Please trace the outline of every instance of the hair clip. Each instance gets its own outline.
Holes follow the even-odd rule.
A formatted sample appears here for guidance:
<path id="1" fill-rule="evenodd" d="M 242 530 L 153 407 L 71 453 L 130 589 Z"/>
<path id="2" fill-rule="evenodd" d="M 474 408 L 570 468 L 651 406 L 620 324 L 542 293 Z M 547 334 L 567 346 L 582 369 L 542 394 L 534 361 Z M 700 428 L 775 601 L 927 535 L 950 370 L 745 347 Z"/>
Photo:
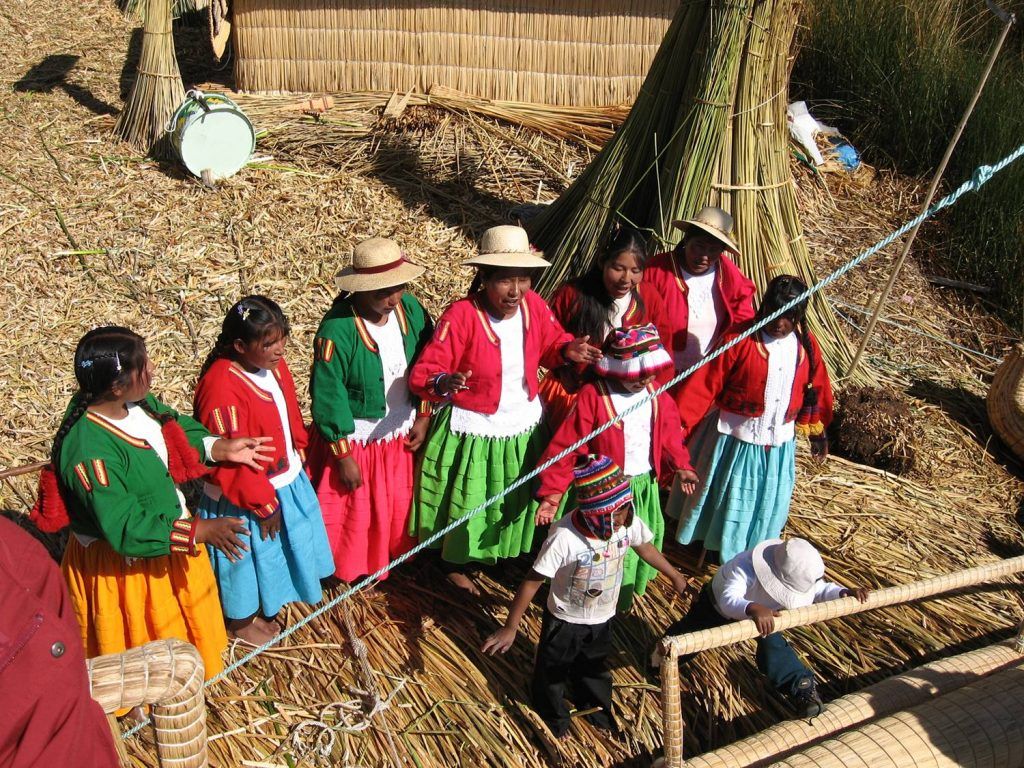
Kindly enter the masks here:
<path id="1" fill-rule="evenodd" d="M 115 351 L 114 358 L 115 366 L 115 370 L 118 374 L 122 372 L 122 367 L 119 356 L 119 353 Z"/>
<path id="2" fill-rule="evenodd" d="M 84 359 L 79 362 L 79 368 L 90 368 L 93 364 L 93 359 Z"/>
<path id="3" fill-rule="evenodd" d="M 240 304 L 237 306 L 237 310 L 242 319 L 243 322 L 246 322 L 251 311 L 250 307 L 244 304 Z"/>

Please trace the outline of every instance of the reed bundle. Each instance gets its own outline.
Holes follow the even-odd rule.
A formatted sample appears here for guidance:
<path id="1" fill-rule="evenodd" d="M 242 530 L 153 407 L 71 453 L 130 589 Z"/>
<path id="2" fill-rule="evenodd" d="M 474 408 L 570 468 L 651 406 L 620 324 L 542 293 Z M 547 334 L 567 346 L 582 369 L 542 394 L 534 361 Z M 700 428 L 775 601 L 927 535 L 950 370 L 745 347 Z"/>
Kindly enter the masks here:
<path id="1" fill-rule="evenodd" d="M 1020 460 L 1024 461 L 1024 345 L 1020 344 L 1014 346 L 997 371 L 992 381 L 986 401 L 988 416 L 994 430 L 1009 447 Z"/>
<path id="2" fill-rule="evenodd" d="M 144 153 L 164 157 L 170 150 L 166 128 L 177 107 L 181 104 L 185 96 L 175 52 L 172 25 L 171 0 L 147 0 L 140 58 L 135 81 L 125 107 L 119 116 L 114 131 L 116 135 Z"/>
<path id="3" fill-rule="evenodd" d="M 541 286 L 549 293 L 567 277 L 585 272 L 615 223 L 626 222 L 650 231 L 659 245 L 672 246 L 681 236 L 670 222 L 688 217 L 707 204 L 717 204 L 733 213 L 741 253 L 737 263 L 762 289 L 775 274 L 795 273 L 812 285 L 815 273 L 801 227 L 789 162 L 786 117 L 791 44 L 797 25 L 799 4 L 791 0 L 770 0 L 758 3 L 714 1 L 707 3 L 682 3 L 625 123 L 573 186 L 531 224 L 531 234 L 555 265 L 545 273 Z M 810 302 L 809 320 L 831 371 L 846 371 L 850 357 L 848 344 L 829 305 L 819 293 Z"/>

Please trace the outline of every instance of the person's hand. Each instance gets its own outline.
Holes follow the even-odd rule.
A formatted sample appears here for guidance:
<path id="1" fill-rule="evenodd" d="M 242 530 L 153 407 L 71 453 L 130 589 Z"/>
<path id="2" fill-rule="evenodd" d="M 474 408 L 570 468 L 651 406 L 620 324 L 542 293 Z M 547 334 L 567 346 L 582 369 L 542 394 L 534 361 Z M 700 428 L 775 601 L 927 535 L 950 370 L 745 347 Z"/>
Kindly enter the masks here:
<path id="1" fill-rule="evenodd" d="M 438 378 L 435 384 L 436 390 L 443 395 L 453 395 L 458 392 L 469 389 L 468 381 L 472 375 L 472 371 L 468 370 L 465 372 L 460 372 L 445 374 Z"/>
<path id="2" fill-rule="evenodd" d="M 674 590 L 681 596 L 684 596 L 689 587 L 689 580 L 680 572 L 676 570 L 670 575 Z"/>
<path id="3" fill-rule="evenodd" d="M 231 462 L 247 466 L 258 471 L 263 471 L 263 467 L 259 462 L 267 463 L 271 460 L 274 449 L 270 437 L 248 437 L 230 439 L 222 438 L 213 443 L 211 451 L 211 456 L 215 462 Z"/>
<path id="4" fill-rule="evenodd" d="M 679 482 L 681 491 L 685 494 L 689 494 L 694 492 L 699 481 L 699 477 L 695 471 L 686 469 L 679 469 L 674 473 Z"/>
<path id="5" fill-rule="evenodd" d="M 199 519 L 196 524 L 196 542 L 210 545 L 222 552 L 232 562 L 238 562 L 250 547 L 239 537 L 250 535 L 242 517 L 218 517 L 208 519 Z"/>
<path id="6" fill-rule="evenodd" d="M 404 440 L 404 444 L 407 450 L 414 453 L 421 447 L 426 438 L 430 423 L 430 417 L 423 416 L 416 419 L 408 435 Z"/>
<path id="7" fill-rule="evenodd" d="M 266 541 L 268 537 L 272 540 L 276 539 L 282 527 L 282 517 L 281 510 L 280 508 L 268 517 L 259 519 L 260 534 L 262 540 Z"/>
<path id="8" fill-rule="evenodd" d="M 482 645 L 481 650 L 490 655 L 507 652 L 514 643 L 517 633 L 517 628 L 509 627 L 506 626 L 490 635 Z"/>
<path id="9" fill-rule="evenodd" d="M 766 606 L 752 602 L 747 606 L 746 611 L 747 615 L 753 619 L 761 636 L 765 637 L 774 631 L 774 618 L 780 615 L 780 611 L 771 609 Z"/>
<path id="10" fill-rule="evenodd" d="M 551 523 L 557 511 L 561 498 L 561 494 L 556 494 L 545 497 L 541 502 L 535 515 L 535 525 L 540 526 L 546 525 Z"/>
<path id="11" fill-rule="evenodd" d="M 820 463 L 825 461 L 829 454 L 829 447 L 827 435 L 822 434 L 817 436 L 809 436 L 809 442 L 811 455 L 814 460 Z"/>
<path id="12" fill-rule="evenodd" d="M 358 489 L 362 486 L 363 481 L 359 467 L 354 458 L 350 456 L 339 459 L 338 465 L 340 477 L 342 482 L 350 491 Z"/>
<path id="13" fill-rule="evenodd" d="M 857 587 L 851 588 L 844 589 L 841 593 L 842 598 L 851 596 L 856 597 L 857 600 L 862 603 L 866 602 L 867 598 L 870 593 L 870 589 L 863 587 Z"/>
<path id="14" fill-rule="evenodd" d="M 600 349 L 589 344 L 590 336 L 587 335 L 574 339 L 568 343 L 563 351 L 563 355 L 566 359 L 576 363 L 587 364 L 592 364 L 597 362 L 601 357 L 601 353 Z"/>

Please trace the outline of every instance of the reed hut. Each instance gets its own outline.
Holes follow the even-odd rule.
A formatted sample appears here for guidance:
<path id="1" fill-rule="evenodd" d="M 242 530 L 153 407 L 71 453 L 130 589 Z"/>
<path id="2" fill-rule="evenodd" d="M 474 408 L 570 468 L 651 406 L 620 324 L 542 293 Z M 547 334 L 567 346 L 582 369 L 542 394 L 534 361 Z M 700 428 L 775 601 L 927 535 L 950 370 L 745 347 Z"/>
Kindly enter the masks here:
<path id="1" fill-rule="evenodd" d="M 316 92 L 381 90 L 406 92 L 414 88 L 424 92 L 436 83 L 484 98 L 565 105 L 604 105 L 632 103 L 679 4 L 678 0 L 563 0 L 545 3 L 527 0 L 302 0 L 232 0 L 235 83 L 239 90 Z"/>

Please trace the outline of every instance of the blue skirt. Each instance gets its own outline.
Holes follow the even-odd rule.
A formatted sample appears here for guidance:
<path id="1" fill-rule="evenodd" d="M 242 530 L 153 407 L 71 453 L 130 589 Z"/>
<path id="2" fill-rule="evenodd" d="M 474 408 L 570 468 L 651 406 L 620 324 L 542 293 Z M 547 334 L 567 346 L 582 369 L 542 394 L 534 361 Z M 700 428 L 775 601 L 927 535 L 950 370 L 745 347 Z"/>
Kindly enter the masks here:
<path id="1" fill-rule="evenodd" d="M 258 517 L 250 511 L 236 507 L 223 496 L 216 501 L 204 494 L 199 505 L 199 515 L 204 519 L 226 516 L 243 518 L 249 531 L 245 540 L 250 549 L 234 564 L 219 550 L 208 546 L 211 563 L 217 580 L 224 615 L 229 619 L 245 619 L 258 611 L 271 618 L 287 603 L 299 601 L 314 604 L 322 600 L 320 580 L 334 573 L 335 568 L 317 498 L 308 477 L 303 472 L 287 486 L 277 490 L 282 516 L 282 528 L 275 539 L 261 537 Z"/>
<path id="2" fill-rule="evenodd" d="M 701 540 L 707 550 L 719 552 L 721 564 L 764 540 L 779 537 L 786 523 L 795 482 L 795 439 L 769 449 L 717 432 L 718 416 L 716 411 L 700 424 L 690 444 L 699 451 L 692 453 L 696 460 L 695 469 L 701 481 L 694 493 L 687 497 L 682 508 L 676 538 L 682 545 Z"/>

